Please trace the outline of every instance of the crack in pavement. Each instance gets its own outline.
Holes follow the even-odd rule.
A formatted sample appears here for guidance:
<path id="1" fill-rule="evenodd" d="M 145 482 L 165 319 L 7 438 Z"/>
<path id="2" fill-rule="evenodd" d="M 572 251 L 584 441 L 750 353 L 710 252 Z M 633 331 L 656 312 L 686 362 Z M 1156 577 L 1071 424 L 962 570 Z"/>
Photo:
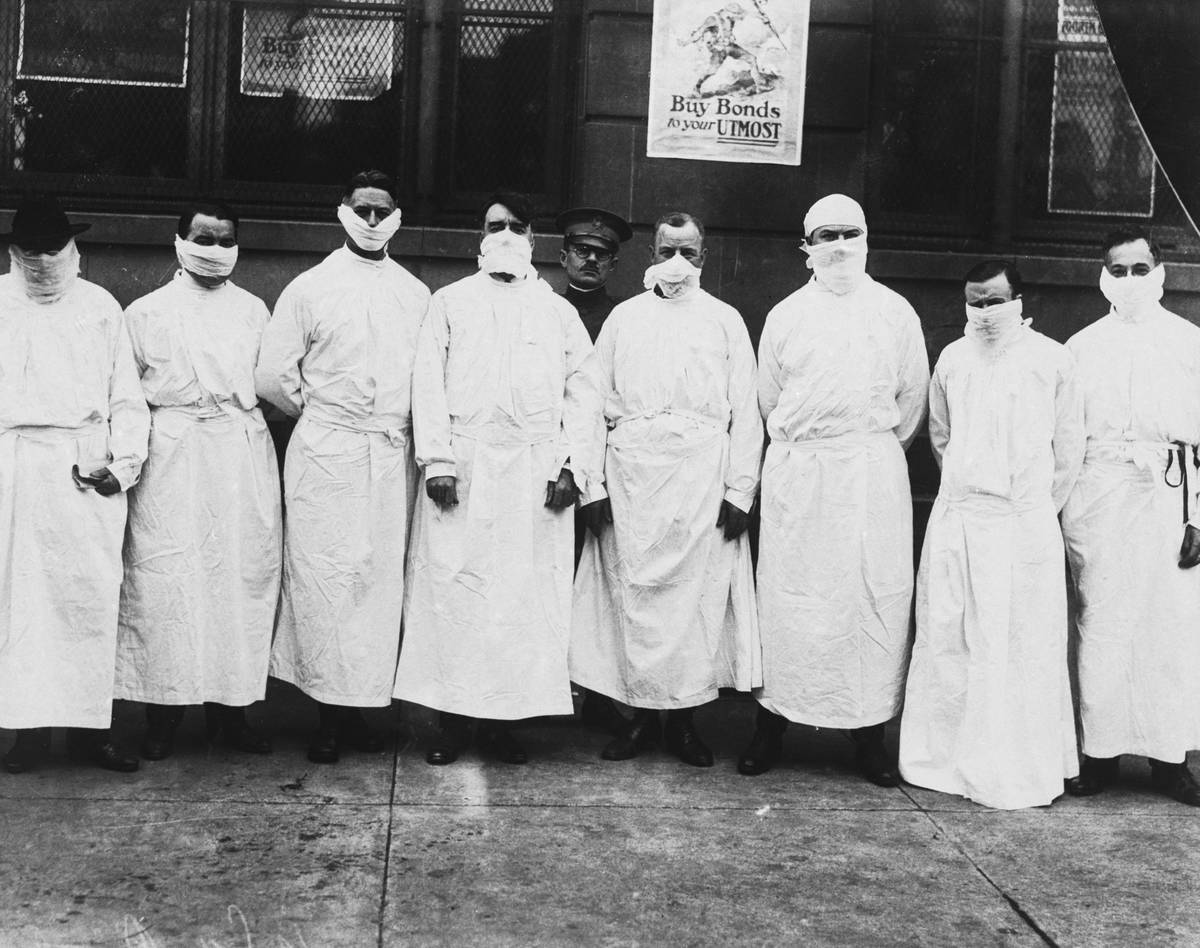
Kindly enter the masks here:
<path id="1" fill-rule="evenodd" d="M 934 817 L 933 813 L 920 804 L 918 800 L 911 795 L 905 787 L 901 785 L 900 790 L 914 805 L 917 809 L 934 827 L 960 854 L 968 862 L 981 878 L 1001 896 L 1010 908 L 1041 941 L 1049 948 L 1060 948 L 1059 943 L 1046 932 L 1026 909 L 1022 907 L 1019 901 L 994 880 L 957 839 Z"/>

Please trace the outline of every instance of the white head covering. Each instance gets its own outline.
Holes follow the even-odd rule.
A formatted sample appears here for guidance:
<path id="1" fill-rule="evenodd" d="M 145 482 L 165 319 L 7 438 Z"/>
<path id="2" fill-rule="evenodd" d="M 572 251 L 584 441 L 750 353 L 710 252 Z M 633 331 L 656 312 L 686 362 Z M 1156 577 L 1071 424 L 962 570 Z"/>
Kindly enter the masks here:
<path id="1" fill-rule="evenodd" d="M 834 193 L 821 198 L 811 206 L 804 219 L 804 232 L 806 236 L 812 234 L 818 227 L 838 225 L 860 227 L 865 233 L 867 229 L 864 211 L 857 201 L 844 194 Z"/>

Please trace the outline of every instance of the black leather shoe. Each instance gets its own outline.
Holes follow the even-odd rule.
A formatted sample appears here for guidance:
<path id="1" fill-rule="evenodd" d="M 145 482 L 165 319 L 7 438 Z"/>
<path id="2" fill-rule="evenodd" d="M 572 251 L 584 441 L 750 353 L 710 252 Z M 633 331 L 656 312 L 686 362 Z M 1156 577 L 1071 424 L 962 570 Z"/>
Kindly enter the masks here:
<path id="1" fill-rule="evenodd" d="M 782 737 L 787 723 L 785 719 L 761 707 L 758 712 L 755 732 L 750 743 L 738 759 L 737 769 L 740 774 L 753 776 L 768 772 L 775 764 L 782 752 Z"/>
<path id="2" fill-rule="evenodd" d="M 513 735 L 511 729 L 506 725 L 493 725 L 485 730 L 481 736 L 480 743 L 484 749 L 499 761 L 507 764 L 520 765 L 528 763 L 528 754 Z"/>
<path id="3" fill-rule="evenodd" d="M 667 726 L 664 730 L 664 745 L 667 750 L 678 757 L 684 763 L 698 767 L 712 767 L 714 762 L 712 752 L 699 737 L 690 718 L 677 721 L 668 716 Z"/>
<path id="4" fill-rule="evenodd" d="M 629 723 L 616 707 L 612 699 L 605 695 L 586 691 L 580 707 L 580 718 L 583 725 L 606 731 L 614 735 L 622 735 Z"/>
<path id="5" fill-rule="evenodd" d="M 602 749 L 600 756 L 603 760 L 620 761 L 634 758 L 642 751 L 658 742 L 660 738 L 660 725 L 657 711 L 647 711 L 643 710 L 636 713 L 632 721 L 628 722 L 623 732 Z"/>
<path id="6" fill-rule="evenodd" d="M 356 709 L 347 709 L 341 717 L 338 727 L 340 741 L 347 746 L 357 751 L 365 753 L 378 753 L 383 751 L 387 744 L 383 736 L 369 726 L 362 714 Z"/>
<path id="7" fill-rule="evenodd" d="M 1080 797 L 1092 796 L 1100 793 L 1117 780 L 1120 757 L 1106 758 L 1095 758 L 1086 756 L 1082 758 L 1079 775 L 1064 781 L 1064 788 L 1067 794 Z"/>
<path id="8" fill-rule="evenodd" d="M 130 773 L 138 770 L 139 762 L 136 757 L 125 754 L 114 742 L 108 730 L 73 729 L 68 732 L 68 750 L 71 756 L 84 760 L 100 768 L 121 773 Z"/>
<path id="9" fill-rule="evenodd" d="M 1151 759 L 1151 784 L 1156 791 L 1188 806 L 1200 807 L 1200 787 L 1191 773 L 1186 763 L 1171 764 Z"/>
<path id="10" fill-rule="evenodd" d="M 339 733 L 338 728 L 322 724 L 307 748 L 307 759 L 314 763 L 329 764 L 336 763 L 340 758 Z"/>
<path id="11" fill-rule="evenodd" d="M 464 717 L 443 712 L 441 716 L 439 729 L 429 747 L 425 759 L 428 764 L 438 766 L 447 765 L 455 762 L 470 740 L 470 719 Z"/>
<path id="12" fill-rule="evenodd" d="M 147 721 L 147 729 L 139 749 L 141 755 L 145 760 L 156 761 L 169 757 L 173 752 L 173 743 L 176 730 L 182 719 L 184 711 L 183 707 L 147 704 L 145 710 Z"/>

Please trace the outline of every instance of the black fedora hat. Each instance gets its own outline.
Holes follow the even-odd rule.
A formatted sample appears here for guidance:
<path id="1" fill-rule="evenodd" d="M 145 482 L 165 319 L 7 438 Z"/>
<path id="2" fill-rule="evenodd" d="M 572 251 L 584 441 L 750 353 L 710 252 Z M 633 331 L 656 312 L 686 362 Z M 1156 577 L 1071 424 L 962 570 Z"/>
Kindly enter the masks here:
<path id="1" fill-rule="evenodd" d="M 13 243 L 21 247 L 61 244 L 90 228 L 90 224 L 71 224 L 54 196 L 31 196 L 22 199 L 12 219 L 11 231 L 0 234 L 0 243 Z"/>

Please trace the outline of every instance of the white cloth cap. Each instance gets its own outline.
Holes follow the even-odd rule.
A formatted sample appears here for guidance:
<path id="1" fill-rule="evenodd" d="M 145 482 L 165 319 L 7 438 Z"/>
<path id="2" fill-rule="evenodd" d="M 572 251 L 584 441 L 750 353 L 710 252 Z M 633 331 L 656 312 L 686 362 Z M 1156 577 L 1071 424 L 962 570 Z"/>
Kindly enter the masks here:
<path id="1" fill-rule="evenodd" d="M 822 197 L 811 206 L 804 219 L 804 232 L 806 236 L 812 234 L 817 227 L 836 225 L 860 227 L 865 233 L 867 227 L 863 207 L 855 200 L 839 192 Z"/>

